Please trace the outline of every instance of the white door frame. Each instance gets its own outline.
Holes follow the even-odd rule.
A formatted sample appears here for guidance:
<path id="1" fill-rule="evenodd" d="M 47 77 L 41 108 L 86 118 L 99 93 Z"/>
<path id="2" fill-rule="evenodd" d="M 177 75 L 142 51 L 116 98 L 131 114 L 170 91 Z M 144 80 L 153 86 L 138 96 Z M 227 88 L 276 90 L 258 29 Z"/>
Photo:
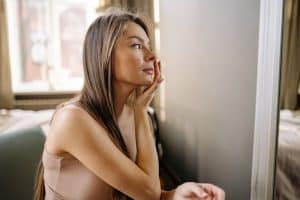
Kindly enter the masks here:
<path id="1" fill-rule="evenodd" d="M 282 25 L 284 0 L 260 0 L 260 12 L 259 35 L 258 57 L 257 74 L 256 99 L 255 118 L 255 124 L 253 146 L 252 171 L 251 186 L 251 200 L 273 200 L 273 189 L 275 174 L 275 160 L 277 144 L 277 138 L 279 107 L 279 91 L 281 51 L 282 37 Z"/>

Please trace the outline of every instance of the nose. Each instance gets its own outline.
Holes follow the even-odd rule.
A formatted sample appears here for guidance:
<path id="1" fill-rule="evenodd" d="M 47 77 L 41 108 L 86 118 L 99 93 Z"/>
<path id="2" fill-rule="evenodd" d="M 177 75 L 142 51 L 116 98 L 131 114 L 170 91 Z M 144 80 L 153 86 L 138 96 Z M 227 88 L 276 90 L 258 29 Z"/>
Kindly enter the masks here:
<path id="1" fill-rule="evenodd" d="M 156 58 L 156 53 L 153 51 L 147 48 L 143 48 L 145 49 L 145 55 L 144 53 L 145 57 L 145 60 L 148 61 L 155 60 Z"/>

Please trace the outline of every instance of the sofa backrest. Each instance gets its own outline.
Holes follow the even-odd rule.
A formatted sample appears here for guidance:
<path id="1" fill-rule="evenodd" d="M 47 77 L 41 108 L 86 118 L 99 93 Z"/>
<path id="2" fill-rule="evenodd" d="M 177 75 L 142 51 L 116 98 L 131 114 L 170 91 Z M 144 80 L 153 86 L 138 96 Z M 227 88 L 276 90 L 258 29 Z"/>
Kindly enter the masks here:
<path id="1" fill-rule="evenodd" d="M 12 132 L 1 134 L 0 132 L 0 199 L 7 200 L 13 199 L 32 200 L 33 198 L 33 191 L 35 175 L 38 163 L 41 157 L 44 143 L 45 139 L 42 129 L 38 126 L 30 128 L 23 129 Z"/>

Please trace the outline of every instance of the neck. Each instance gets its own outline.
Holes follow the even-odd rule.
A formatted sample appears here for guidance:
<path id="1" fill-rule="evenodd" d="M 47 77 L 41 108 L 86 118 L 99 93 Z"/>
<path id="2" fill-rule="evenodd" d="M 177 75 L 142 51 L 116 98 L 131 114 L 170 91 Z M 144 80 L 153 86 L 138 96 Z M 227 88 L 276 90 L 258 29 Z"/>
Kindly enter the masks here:
<path id="1" fill-rule="evenodd" d="M 114 91 L 114 106 L 117 119 L 118 119 L 121 114 L 125 104 L 126 104 L 127 100 L 129 96 L 133 91 L 135 88 L 131 85 L 126 84 L 115 81 L 114 81 L 113 85 Z"/>

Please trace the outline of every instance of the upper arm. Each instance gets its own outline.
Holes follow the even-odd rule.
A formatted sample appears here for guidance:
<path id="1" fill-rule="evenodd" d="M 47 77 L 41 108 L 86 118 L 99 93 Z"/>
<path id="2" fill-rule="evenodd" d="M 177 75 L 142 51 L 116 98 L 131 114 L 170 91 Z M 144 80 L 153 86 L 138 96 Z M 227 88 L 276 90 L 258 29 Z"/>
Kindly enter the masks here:
<path id="1" fill-rule="evenodd" d="M 113 187 L 126 194 L 134 199 L 159 199 L 160 195 L 160 187 L 157 186 L 153 178 L 148 175 L 143 171 L 131 160 L 120 151 L 114 144 L 108 135 L 107 131 L 102 126 L 97 123 L 88 115 L 83 111 L 79 109 L 68 109 L 57 115 L 53 122 L 52 129 L 56 138 L 55 140 L 63 150 L 70 153 L 97 176 Z"/>

